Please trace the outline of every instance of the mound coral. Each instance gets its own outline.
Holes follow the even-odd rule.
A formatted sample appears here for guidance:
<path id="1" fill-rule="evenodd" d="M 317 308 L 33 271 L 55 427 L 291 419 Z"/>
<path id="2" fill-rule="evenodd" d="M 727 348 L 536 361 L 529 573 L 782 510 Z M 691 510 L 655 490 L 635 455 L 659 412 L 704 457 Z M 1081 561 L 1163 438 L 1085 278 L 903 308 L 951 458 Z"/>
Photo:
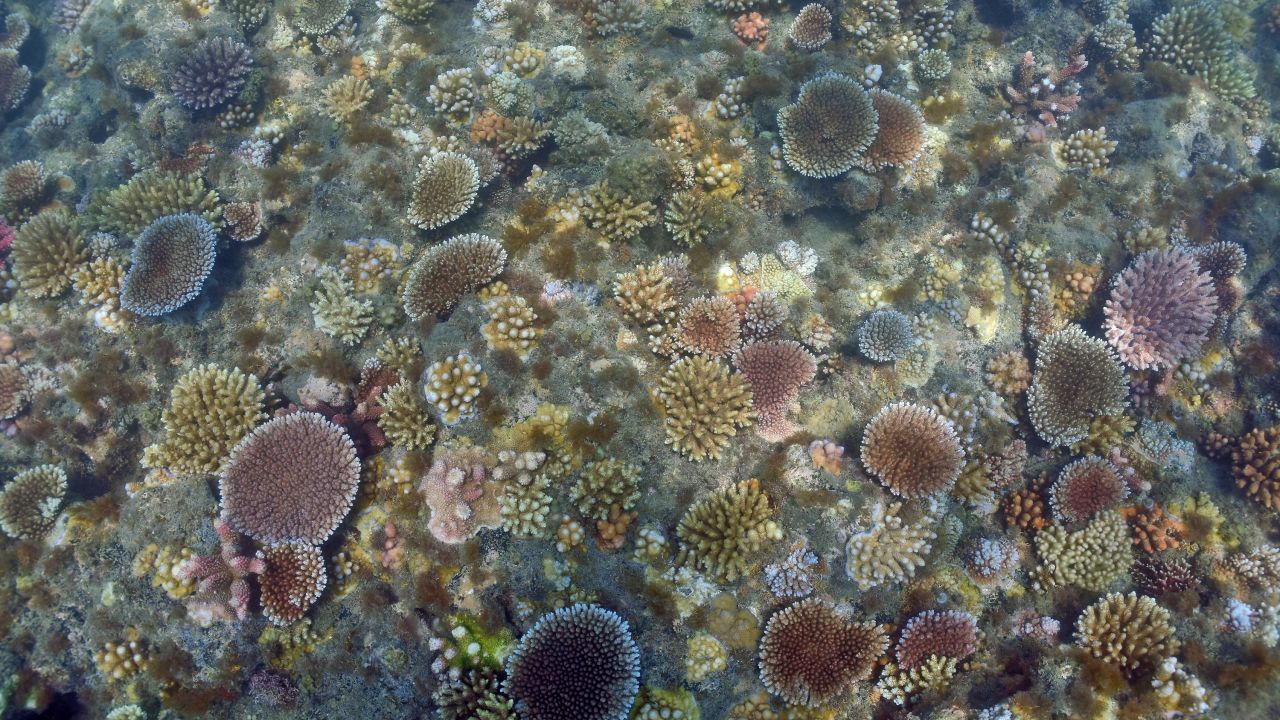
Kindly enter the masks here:
<path id="1" fill-rule="evenodd" d="M 872 312 L 859 328 L 857 334 L 858 346 L 863 355 L 875 362 L 893 362 L 904 356 L 915 345 L 916 337 L 910 321 L 904 314 L 892 309 L 882 309 Z"/>
<path id="2" fill-rule="evenodd" d="M 752 407 L 752 393 L 740 375 L 731 373 L 724 365 L 703 357 L 682 358 L 670 366 L 659 381 L 656 398 L 663 411 L 667 444 L 694 460 L 719 459 L 723 450 L 739 428 L 746 427 L 755 417 Z"/>
<path id="3" fill-rule="evenodd" d="M 467 212 L 473 205 L 480 186 L 479 171 L 475 162 L 465 155 L 455 152 L 440 152 L 430 156 L 423 161 L 413 182 L 408 212 L 408 220 L 419 228 L 430 230 L 438 228 L 457 219 Z"/>
<path id="4" fill-rule="evenodd" d="M 1280 512 L 1280 425 L 1267 428 L 1256 428 L 1245 434 L 1238 442 L 1232 453 L 1232 471 L 1236 484 L 1251 498 L 1268 508 Z"/>
<path id="5" fill-rule="evenodd" d="M 877 661 L 887 649 L 889 640 L 878 625 L 868 622 L 858 622 L 837 611 L 835 607 L 821 600 L 808 598 L 782 609 L 769 618 L 760 641 L 759 662 L 761 680 L 769 692 L 794 705 L 817 707 L 831 702 L 869 677 Z"/>
<path id="6" fill-rule="evenodd" d="M 1101 510 L 1113 507 L 1128 495 L 1127 485 L 1119 470 L 1108 460 L 1091 456 L 1076 461 L 1063 468 L 1058 478 L 1050 490 L 1050 505 L 1058 518 L 1066 522 L 1081 522 L 1087 520 Z"/>
<path id="7" fill-rule="evenodd" d="M 774 511 L 767 496 L 760 490 L 758 481 L 754 479 L 737 483 L 706 497 L 692 505 L 682 518 L 677 528 L 677 535 L 682 544 L 677 559 L 678 564 L 688 564 L 719 580 L 732 582 L 748 572 L 754 555 L 758 553 L 770 542 L 780 540 L 782 536 L 781 529 L 773 519 Z"/>
<path id="8" fill-rule="evenodd" d="M 166 430 L 163 440 L 145 449 L 142 463 L 147 467 L 167 467 L 180 472 L 209 473 L 217 471 L 234 446 L 267 417 L 264 411 L 265 397 L 257 379 L 237 369 L 225 370 L 210 363 L 195 368 L 183 375 L 172 389 L 168 405 L 161 416 Z"/>
<path id="9" fill-rule="evenodd" d="M 1091 421 L 1096 417 L 1120 413 L 1124 409 L 1128 392 L 1126 376 L 1119 359 L 1105 342 L 1088 336 L 1078 327 L 1073 325 L 1045 336 L 1039 346 L 1032 383 L 1027 396 L 1028 408 L 1035 431 L 1047 442 L 1057 446 L 1071 445 L 1088 437 Z"/>
<path id="10" fill-rule="evenodd" d="M 267 549 L 259 554 L 263 567 L 258 577 L 263 614 L 275 625 L 286 626 L 300 619 L 318 598 L 326 586 L 327 578 L 323 557 L 318 547 L 298 542 L 287 542 Z"/>
<path id="11" fill-rule="evenodd" d="M 857 82 L 846 76 L 827 72 L 812 79 L 802 86 L 796 102 L 781 109 L 777 117 L 784 159 L 792 169 L 808 177 L 825 178 L 842 174 L 854 166 L 876 137 L 879 127 L 876 110 L 869 95 Z"/>
<path id="12" fill-rule="evenodd" d="M 617 613 L 595 605 L 578 604 L 544 615 L 524 634 L 506 660 L 507 676 L 501 689 L 514 700 L 517 714 L 523 720 L 625 720 L 639 691 L 640 656 L 628 624 Z"/>
<path id="13" fill-rule="evenodd" d="M 34 297 L 50 297 L 58 295 L 71 286 L 77 268 L 89 259 L 89 251 L 73 215 L 65 209 L 43 211 L 17 229 L 9 254 L 20 289 Z"/>
<path id="14" fill-rule="evenodd" d="M 724 357 L 737 350 L 740 342 L 740 318 L 736 306 L 729 300 L 720 296 L 707 296 L 694 299 L 679 312 L 676 329 L 676 341 L 682 350 L 689 353 L 717 357 Z"/>
<path id="15" fill-rule="evenodd" d="M 865 589 L 893 582 L 899 582 L 914 575 L 916 569 L 924 565 L 924 557 L 931 551 L 931 541 L 937 536 L 924 525 L 908 525 L 899 515 L 901 504 L 875 503 L 865 528 L 852 528 L 846 547 L 846 575 Z"/>
<path id="16" fill-rule="evenodd" d="M 252 56 L 247 46 L 228 37 L 218 37 L 204 39 L 188 52 L 183 60 L 175 70 L 172 85 L 173 92 L 182 104 L 194 110 L 203 110 L 219 106 L 234 97 L 246 83 L 253 68 Z"/>
<path id="17" fill-rule="evenodd" d="M 1180 248 L 1145 252 L 1116 277 L 1104 309 L 1106 338 L 1127 365 L 1136 369 L 1157 369 L 1177 365 L 1178 361 L 1199 351 L 1215 318 L 1218 304 L 1210 276 L 1201 270 L 1195 255 Z"/>
<path id="18" fill-rule="evenodd" d="M 869 422 L 864 432 L 861 455 L 864 466 L 894 494 L 906 498 L 920 497 L 947 490 L 954 484 L 964 463 L 964 450 L 952 424 L 933 409 L 911 403 L 899 402 L 885 407 Z"/>
<path id="19" fill-rule="evenodd" d="M 977 618 L 966 612 L 955 610 L 936 611 L 930 610 L 910 618 L 904 625 L 895 649 L 897 663 L 901 668 L 909 669 L 921 666 L 932 656 L 937 656 L 963 660 L 976 651 L 978 638 Z"/>
<path id="20" fill-rule="evenodd" d="M 773 441 L 781 440 L 793 431 L 793 426 L 786 416 L 789 408 L 795 401 L 801 388 L 815 377 L 817 367 L 816 358 L 795 341 L 760 341 L 748 345 L 734 355 L 733 362 L 750 387 L 753 406 L 757 415 L 758 432 L 764 438 Z"/>
<path id="21" fill-rule="evenodd" d="M 870 171 L 891 167 L 906 167 L 915 162 L 924 144 L 924 119 L 919 109 L 907 99 L 893 93 L 878 89 L 872 89 L 869 94 L 878 120 L 878 130 L 873 141 L 863 152 L 858 162 L 861 167 Z"/>
<path id="22" fill-rule="evenodd" d="M 428 527 L 437 540 L 451 544 L 461 543 L 473 536 L 483 527 L 494 527 L 498 525 L 500 517 L 496 486 L 489 484 L 484 450 L 470 449 L 438 451 L 419 488 L 432 512 Z"/>
<path id="23" fill-rule="evenodd" d="M 475 403 L 481 391 L 489 383 L 481 365 L 468 354 L 464 352 L 437 362 L 428 367 L 425 374 L 424 395 L 434 407 L 445 425 L 454 425 L 475 415 Z"/>
<path id="24" fill-rule="evenodd" d="M 1076 643 L 1091 655 L 1116 668 L 1132 679 L 1149 675 L 1167 658 L 1175 655 L 1180 646 L 1171 626 L 1169 612 L 1150 597 L 1130 593 L 1126 595 L 1116 593 L 1108 595 L 1086 608 L 1077 620 Z"/>
<path id="25" fill-rule="evenodd" d="M 812 3 L 805 6 L 800 10 L 788 31 L 788 38 L 794 46 L 806 50 L 812 51 L 820 49 L 831 40 L 831 27 L 833 19 L 831 11 L 819 3 Z"/>
<path id="26" fill-rule="evenodd" d="M 359 483 L 360 465 L 354 443 L 343 429 L 316 413 L 301 412 L 275 418 L 252 431 L 233 449 L 219 478 L 223 517 L 232 528 L 268 545 L 288 542 L 322 543 L 331 535 L 349 511 Z"/>
<path id="27" fill-rule="evenodd" d="M 52 529 L 56 521 L 67 487 L 65 471 L 54 465 L 42 465 L 25 470 L 14 477 L 0 492 L 0 529 L 11 538 L 33 540 L 41 538 Z"/>
<path id="28" fill-rule="evenodd" d="M 405 311 L 411 319 L 446 315 L 452 311 L 466 294 L 473 292 L 491 281 L 501 273 L 506 264 L 506 252 L 496 240 L 480 234 L 468 234 L 454 237 L 427 250 L 412 266 L 401 296 Z"/>
<path id="29" fill-rule="evenodd" d="M 122 284 L 120 299 L 122 307 L 139 315 L 154 316 L 172 312 L 194 299 L 201 292 L 205 280 L 212 270 L 216 255 L 216 231 L 201 217 L 194 214 L 164 216 L 151 223 L 134 242 L 131 264 Z"/>

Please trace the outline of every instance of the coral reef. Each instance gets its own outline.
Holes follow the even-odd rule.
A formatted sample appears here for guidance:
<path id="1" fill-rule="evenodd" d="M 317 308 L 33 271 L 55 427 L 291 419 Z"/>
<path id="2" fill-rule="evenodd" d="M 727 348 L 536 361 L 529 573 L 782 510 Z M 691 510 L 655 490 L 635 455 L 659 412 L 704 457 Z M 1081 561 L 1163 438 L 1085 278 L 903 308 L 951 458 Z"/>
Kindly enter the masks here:
<path id="1" fill-rule="evenodd" d="M 760 679 L 769 692 L 795 705 L 817 707 L 828 703 L 869 677 L 876 662 L 888 647 L 889 640 L 880 628 L 872 623 L 858 622 L 840 613 L 828 603 L 810 598 L 784 608 L 770 617 L 760 641 Z"/>
<path id="2" fill-rule="evenodd" d="M 1203 271 L 1193 255 L 1182 250 L 1147 251 L 1116 277 L 1104 310 L 1107 339 L 1127 365 L 1136 369 L 1161 368 L 1171 366 L 1199 351 L 1215 318 L 1217 305 L 1210 276 Z"/>
<path id="3" fill-rule="evenodd" d="M 469 234 L 454 237 L 425 251 L 412 266 L 401 296 L 406 314 L 413 320 L 433 315 L 440 316 L 449 314 L 467 293 L 471 293 L 495 279 L 506 265 L 506 252 L 496 240 L 479 234 Z"/>
<path id="4" fill-rule="evenodd" d="M 753 394 L 741 375 L 731 373 L 724 365 L 702 357 L 681 358 L 670 366 L 661 378 L 656 389 L 656 397 L 663 411 L 667 445 L 695 460 L 718 459 L 738 430 L 750 424 L 756 415 L 752 409 Z"/>
<path id="5" fill-rule="evenodd" d="M 964 450 L 951 423 L 932 409 L 909 403 L 896 403 L 885 407 L 869 422 L 864 432 L 861 453 L 862 465 L 894 494 L 906 498 L 920 497 L 947 490 L 956 482 L 964 461 Z"/>
<path id="6" fill-rule="evenodd" d="M 1088 336 L 1077 325 L 1068 327 L 1043 337 L 1038 350 L 1032 382 L 1027 395 L 1027 402 L 1033 424 L 1040 437 L 1054 445 L 1069 445 L 1088 437 L 1090 423 L 1097 417 L 1117 414 L 1124 409 L 1128 391 L 1123 368 L 1118 357 L 1103 341 Z"/>
<path id="7" fill-rule="evenodd" d="M 1169 623 L 1170 613 L 1149 597 L 1131 594 L 1109 594 L 1085 609 L 1077 622 L 1076 642 L 1091 655 L 1116 668 L 1131 678 L 1149 675 L 1168 658 L 1175 654 L 1180 646 Z"/>
<path id="8" fill-rule="evenodd" d="M 429 156 L 422 163 L 412 185 L 408 216 L 409 221 L 417 227 L 427 230 L 438 228 L 460 218 L 473 204 L 480 186 L 479 171 L 474 161 L 465 155 L 454 152 L 441 152 Z"/>
<path id="9" fill-rule="evenodd" d="M 732 581 L 748 573 L 754 556 L 763 550 L 767 543 L 781 539 L 781 530 L 773 518 L 774 510 L 767 495 L 760 490 L 758 480 L 740 481 L 693 504 L 681 519 L 676 531 L 682 545 L 676 562 L 690 564 L 720 580 Z"/>
<path id="10" fill-rule="evenodd" d="M 870 95 L 849 77 L 833 73 L 817 76 L 804 84 L 795 103 L 780 109 L 777 119 L 783 157 L 793 170 L 809 177 L 824 178 L 836 176 L 852 168 L 876 138 L 879 128 L 876 110 Z"/>
<path id="11" fill-rule="evenodd" d="M 0 490 L 0 529 L 11 538 L 32 540 L 40 538 L 51 530 L 58 517 L 67 487 L 66 473 L 56 465 L 41 465 L 20 472 Z"/>
<path id="12" fill-rule="evenodd" d="M 153 316 L 172 312 L 194 299 L 201 292 L 205 280 L 212 271 L 216 255 L 216 232 L 204 219 L 194 213 L 160 217 L 146 227 L 135 241 L 130 266 L 121 286 L 120 301 L 123 308 L 140 315 Z"/>
<path id="13" fill-rule="evenodd" d="M 236 369 L 229 370 L 206 364 L 195 368 L 183 375 L 172 388 L 168 405 L 161 416 L 166 432 L 160 441 L 146 449 L 142 462 L 149 467 L 168 467 L 177 471 L 195 473 L 212 473 L 219 469 L 233 448 L 251 431 L 266 418 L 264 393 L 256 379 Z"/>

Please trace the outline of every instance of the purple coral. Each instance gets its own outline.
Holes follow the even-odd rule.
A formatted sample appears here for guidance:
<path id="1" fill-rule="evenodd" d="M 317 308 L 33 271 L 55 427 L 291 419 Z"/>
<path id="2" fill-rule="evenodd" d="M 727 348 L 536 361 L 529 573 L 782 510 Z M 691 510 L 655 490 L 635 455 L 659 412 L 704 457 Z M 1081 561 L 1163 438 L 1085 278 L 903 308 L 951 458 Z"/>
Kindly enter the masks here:
<path id="1" fill-rule="evenodd" d="M 246 617 L 251 596 L 251 589 L 247 579 L 252 575 L 259 574 L 266 568 L 263 561 L 243 552 L 240 543 L 241 539 L 224 520 L 218 519 L 213 522 L 221 545 L 218 553 L 204 556 L 198 556 L 184 562 L 175 572 L 179 578 L 198 580 L 195 596 L 188 601 L 188 609 L 192 616 L 208 620 L 217 619 L 221 620 L 242 619 Z"/>
<path id="2" fill-rule="evenodd" d="M 482 527 L 493 527 L 499 522 L 499 512 L 495 488 L 486 486 L 487 474 L 483 450 L 473 449 L 439 452 L 419 488 L 432 512 L 427 526 L 437 539 L 448 544 L 462 543 L 474 535 Z"/>
<path id="3" fill-rule="evenodd" d="M 1145 252 L 1116 277 L 1108 300 L 1104 308 L 1106 337 L 1125 363 L 1135 369 L 1158 369 L 1174 365 L 1180 360 L 1197 352 L 1207 337 L 1207 332 L 1215 320 L 1218 304 L 1210 275 L 1202 270 L 1194 254 L 1176 248 Z"/>
<path id="4" fill-rule="evenodd" d="M 172 90 L 181 103 L 190 109 L 199 110 L 217 107 L 234 97 L 246 83 L 253 66 L 252 57 L 248 48 L 243 44 L 227 37 L 218 37 L 204 40 L 194 47 L 175 71 Z"/>

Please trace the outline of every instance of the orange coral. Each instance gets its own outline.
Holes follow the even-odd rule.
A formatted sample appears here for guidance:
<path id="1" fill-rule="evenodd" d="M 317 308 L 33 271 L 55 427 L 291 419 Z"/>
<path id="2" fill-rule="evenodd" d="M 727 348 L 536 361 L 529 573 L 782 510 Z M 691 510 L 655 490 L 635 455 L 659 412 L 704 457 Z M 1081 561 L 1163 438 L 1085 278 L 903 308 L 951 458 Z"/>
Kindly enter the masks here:
<path id="1" fill-rule="evenodd" d="M 734 33 L 745 46 L 758 50 L 764 49 L 768 35 L 769 19 L 762 17 L 757 11 L 741 15 L 733 21 L 732 26 Z"/>
<path id="2" fill-rule="evenodd" d="M 1149 553 L 1177 548 L 1181 543 L 1181 538 L 1186 529 L 1185 525 L 1178 519 L 1165 513 L 1164 509 L 1158 505 L 1146 507 L 1136 505 L 1121 508 L 1120 513 L 1130 524 L 1134 545 Z"/>
<path id="3" fill-rule="evenodd" d="M 1033 532 L 1044 528 L 1047 524 L 1045 501 L 1036 490 L 1029 488 L 1024 488 L 1003 497 L 1000 503 L 1007 524 L 1011 527 L 1016 527 Z"/>
<path id="4" fill-rule="evenodd" d="M 474 121 L 470 133 L 470 140 L 474 143 L 496 143 L 500 140 L 509 121 L 504 117 L 489 109 L 485 109 Z"/>
<path id="5" fill-rule="evenodd" d="M 596 541 L 599 548 L 604 551 L 609 552 L 619 549 L 625 542 L 627 530 L 638 515 L 635 511 L 622 511 L 617 503 L 610 506 L 608 518 L 596 521 Z"/>

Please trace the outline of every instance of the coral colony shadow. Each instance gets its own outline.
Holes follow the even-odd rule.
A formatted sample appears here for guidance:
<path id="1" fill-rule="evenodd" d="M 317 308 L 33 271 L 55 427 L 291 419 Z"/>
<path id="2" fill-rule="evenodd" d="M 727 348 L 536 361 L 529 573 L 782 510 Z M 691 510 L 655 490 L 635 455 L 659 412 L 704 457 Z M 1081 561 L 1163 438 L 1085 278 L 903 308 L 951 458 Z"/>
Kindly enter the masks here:
<path id="1" fill-rule="evenodd" d="M 1280 0 L 238 0 L 0 0 L 0 719 L 352 718 L 403 720 L 1257 720 L 1280 717 L 1280 121 Z"/>

